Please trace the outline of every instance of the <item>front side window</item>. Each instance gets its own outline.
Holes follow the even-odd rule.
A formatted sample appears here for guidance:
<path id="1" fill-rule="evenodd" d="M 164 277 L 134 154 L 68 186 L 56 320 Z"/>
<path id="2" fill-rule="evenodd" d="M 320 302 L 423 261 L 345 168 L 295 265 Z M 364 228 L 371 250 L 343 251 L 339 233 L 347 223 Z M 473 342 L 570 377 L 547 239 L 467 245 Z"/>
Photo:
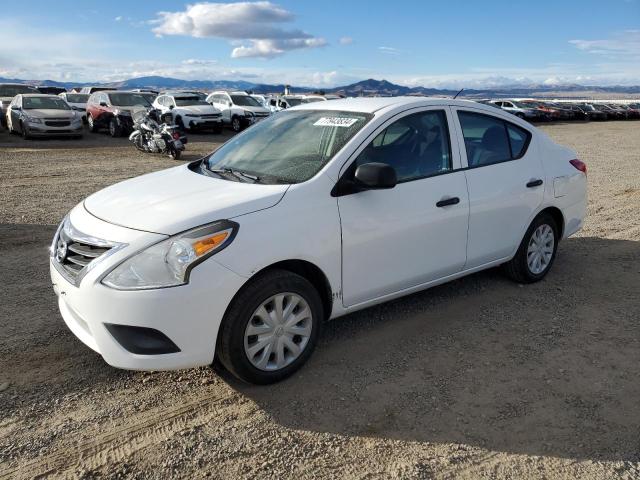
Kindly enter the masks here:
<path id="1" fill-rule="evenodd" d="M 209 170 L 228 169 L 238 170 L 259 177 L 262 183 L 299 183 L 308 180 L 330 161 L 337 152 L 372 118 L 371 114 L 355 112 L 308 110 L 283 113 L 273 116 L 254 125 L 241 134 L 234 137 L 208 157 L 204 163 Z"/>
<path id="2" fill-rule="evenodd" d="M 66 100 L 70 103 L 86 103 L 90 95 L 86 94 L 78 94 L 70 93 L 66 95 Z"/>
<path id="3" fill-rule="evenodd" d="M 463 133 L 469 167 L 476 167 L 498 163 L 519 158 L 524 155 L 530 139 L 530 133 L 519 127 L 501 119 L 488 115 L 464 111 L 459 111 L 458 115 Z"/>
<path id="4" fill-rule="evenodd" d="M 63 99 L 56 97 L 23 97 L 23 108 L 27 110 L 32 109 L 43 109 L 66 110 L 70 110 L 69 106 Z"/>
<path id="5" fill-rule="evenodd" d="M 353 170 L 359 165 L 366 163 L 384 163 L 394 167 L 399 182 L 411 180 L 430 176 L 451 170 L 451 153 L 449 139 L 449 134 L 445 111 L 440 110 L 422 112 L 409 115 L 393 123 L 380 133 L 373 140 L 359 155 L 354 163 Z"/>

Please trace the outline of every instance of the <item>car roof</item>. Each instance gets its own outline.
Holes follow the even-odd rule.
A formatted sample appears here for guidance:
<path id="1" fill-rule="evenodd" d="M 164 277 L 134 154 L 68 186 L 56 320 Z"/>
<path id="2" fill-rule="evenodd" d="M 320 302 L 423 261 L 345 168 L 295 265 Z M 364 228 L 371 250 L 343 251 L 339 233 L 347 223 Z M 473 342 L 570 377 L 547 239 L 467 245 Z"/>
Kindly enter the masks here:
<path id="1" fill-rule="evenodd" d="M 349 111 L 367 113 L 373 113 L 385 109 L 398 107 L 441 106 L 447 105 L 471 107 L 486 110 L 495 114 L 495 108 L 469 100 L 458 100 L 443 98 L 417 97 L 400 96 L 398 97 L 364 97 L 340 99 L 329 100 L 324 102 L 307 103 L 291 108 L 297 110 L 324 110 Z"/>
<path id="2" fill-rule="evenodd" d="M 19 94 L 23 97 L 29 97 L 27 98 L 37 97 L 44 97 L 55 98 L 59 98 L 59 96 L 55 94 L 51 94 L 33 93 L 34 94 L 28 93 L 30 94 Z"/>

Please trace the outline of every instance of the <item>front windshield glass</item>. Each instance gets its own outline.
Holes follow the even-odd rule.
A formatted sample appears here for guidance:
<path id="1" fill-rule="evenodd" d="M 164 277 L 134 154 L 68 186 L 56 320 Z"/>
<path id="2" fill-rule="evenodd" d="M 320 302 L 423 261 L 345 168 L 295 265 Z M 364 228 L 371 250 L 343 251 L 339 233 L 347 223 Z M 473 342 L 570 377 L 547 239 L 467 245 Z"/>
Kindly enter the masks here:
<path id="1" fill-rule="evenodd" d="M 205 165 L 209 170 L 220 169 L 232 169 L 260 177 L 261 183 L 301 183 L 311 178 L 373 117 L 370 113 L 310 110 L 283 112 L 254 125 L 241 134 L 231 139 L 205 160 Z"/>
<path id="2" fill-rule="evenodd" d="M 66 100 L 71 103 L 87 103 L 89 96 L 88 94 L 67 94 L 66 96 Z"/>
<path id="3" fill-rule="evenodd" d="M 181 97 L 174 97 L 175 102 L 177 106 L 181 106 L 202 105 L 210 105 L 206 101 L 202 100 L 197 96 L 185 96 Z"/>
<path id="4" fill-rule="evenodd" d="M 286 98 L 287 103 L 292 107 L 300 105 L 303 103 L 303 99 L 297 98 Z"/>
<path id="5" fill-rule="evenodd" d="M 110 93 L 109 98 L 112 105 L 125 107 L 128 106 L 150 106 L 151 104 L 148 100 L 143 94 L 137 93 Z"/>
<path id="6" fill-rule="evenodd" d="M 63 99 L 55 97 L 23 97 L 22 104 L 22 109 L 47 109 L 66 110 L 70 110 L 70 108 L 66 102 Z"/>
<path id="7" fill-rule="evenodd" d="M 19 94 L 38 93 L 35 89 L 26 85 L 0 85 L 0 97 L 13 97 Z"/>
<path id="8" fill-rule="evenodd" d="M 236 105 L 240 106 L 261 107 L 260 103 L 252 97 L 248 95 L 231 95 L 232 102 Z"/>

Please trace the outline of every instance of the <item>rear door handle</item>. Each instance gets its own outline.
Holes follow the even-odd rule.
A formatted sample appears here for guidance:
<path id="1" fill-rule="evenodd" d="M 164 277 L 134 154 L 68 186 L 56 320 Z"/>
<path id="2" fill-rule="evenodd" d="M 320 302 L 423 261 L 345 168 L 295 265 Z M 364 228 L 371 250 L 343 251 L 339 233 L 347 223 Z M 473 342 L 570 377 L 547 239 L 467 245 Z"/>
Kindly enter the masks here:
<path id="1" fill-rule="evenodd" d="M 525 185 L 529 188 L 540 186 L 543 184 L 543 180 L 541 179 L 537 179 L 529 182 Z"/>
<path id="2" fill-rule="evenodd" d="M 459 204 L 460 200 L 459 197 L 453 197 L 441 200 L 436 203 L 436 207 L 442 207 Z"/>

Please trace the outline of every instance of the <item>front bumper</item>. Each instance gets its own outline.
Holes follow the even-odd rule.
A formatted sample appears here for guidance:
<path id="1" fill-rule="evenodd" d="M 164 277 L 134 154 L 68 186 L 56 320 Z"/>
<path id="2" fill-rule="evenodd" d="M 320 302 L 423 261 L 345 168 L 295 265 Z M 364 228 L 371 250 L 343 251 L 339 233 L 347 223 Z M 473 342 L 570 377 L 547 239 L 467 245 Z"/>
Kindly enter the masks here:
<path id="1" fill-rule="evenodd" d="M 81 121 L 79 125 L 70 124 L 70 126 L 58 127 L 54 127 L 43 124 L 28 123 L 29 134 L 32 136 L 77 136 L 83 134 L 83 126 Z"/>
<path id="2" fill-rule="evenodd" d="M 189 122 L 188 125 L 190 129 L 197 129 L 218 128 L 222 128 L 223 124 L 222 117 L 214 118 L 199 118 L 189 118 Z"/>
<path id="3" fill-rule="evenodd" d="M 246 279 L 230 271 L 211 258 L 194 268 L 191 274 L 189 284 L 177 287 L 124 292 L 101 285 L 100 280 L 111 268 L 145 245 L 150 245 L 165 237 L 160 235 L 136 231 L 109 224 L 91 216 L 81 204 L 73 210 L 70 219 L 75 229 L 93 236 L 128 245 L 91 268 L 77 286 L 69 282 L 60 272 L 54 259 L 50 258 L 50 275 L 62 317 L 70 330 L 84 343 L 103 357 L 105 361 L 114 367 L 135 370 L 165 370 L 187 368 L 211 364 L 214 358 L 218 329 L 229 303 Z M 161 353 L 147 354 L 133 353 L 117 340 L 107 327 L 111 324 L 158 330 L 180 349 L 174 353 Z"/>

